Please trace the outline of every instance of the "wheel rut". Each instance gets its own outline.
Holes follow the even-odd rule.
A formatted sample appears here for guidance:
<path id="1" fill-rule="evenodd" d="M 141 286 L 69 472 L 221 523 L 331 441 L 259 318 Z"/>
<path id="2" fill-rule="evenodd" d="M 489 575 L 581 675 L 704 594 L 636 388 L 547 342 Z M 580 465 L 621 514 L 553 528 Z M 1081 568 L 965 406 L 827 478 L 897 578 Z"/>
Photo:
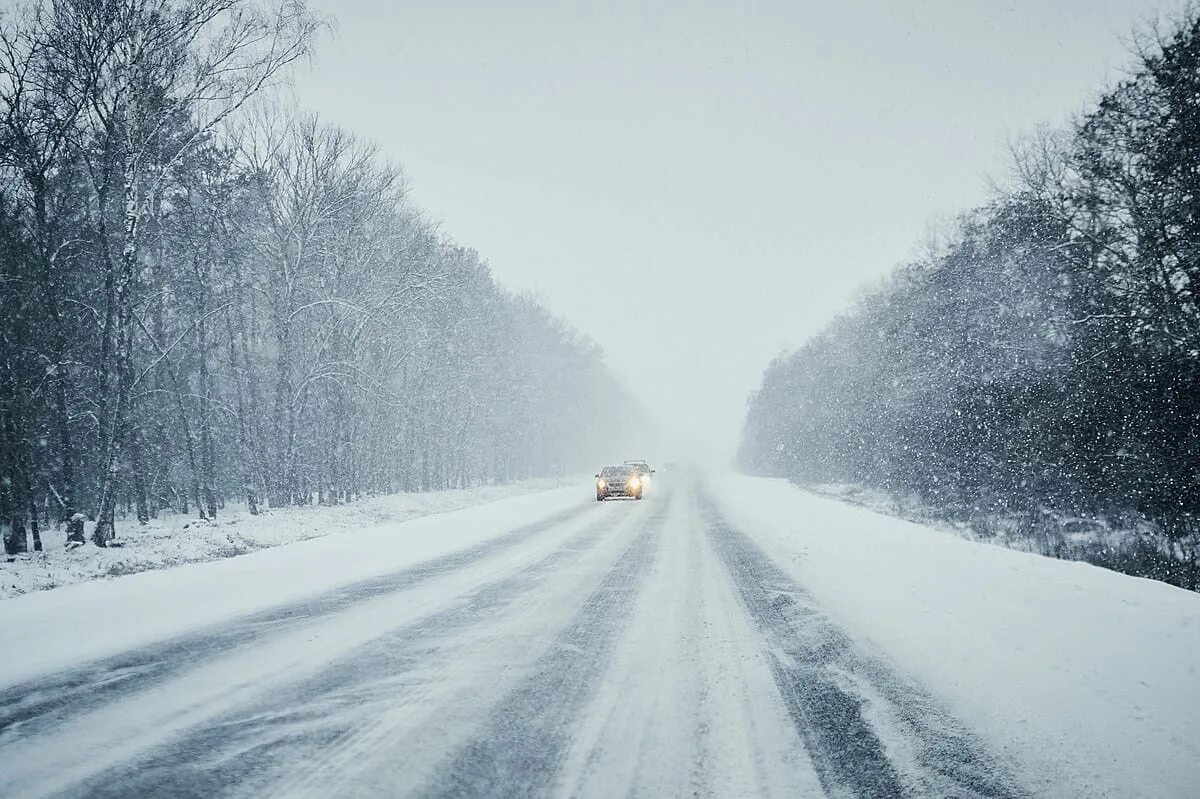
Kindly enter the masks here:
<path id="1" fill-rule="evenodd" d="M 701 510 L 710 537 L 749 615 L 761 634 L 778 692 L 828 795 L 890 799 L 894 797 L 974 797 L 982 799 L 1014 799 L 1026 796 L 1006 767 L 920 687 L 877 658 L 864 652 L 825 614 L 811 595 L 778 567 L 747 535 L 729 524 L 710 499 L 701 498 Z"/>
<path id="2" fill-rule="evenodd" d="M 563 524 L 588 511 L 588 506 L 572 509 L 511 530 L 468 549 L 451 553 L 418 565 L 347 585 L 320 595 L 241 618 L 232 623 L 119 654 L 58 675 L 51 679 L 22 683 L 0 690 L 0 745 L 17 738 L 36 735 L 94 709 L 169 679 L 203 659 L 229 652 L 269 634 L 282 632 L 338 613 L 348 607 L 388 593 L 415 587 L 448 573 L 455 572 Z"/>
<path id="3" fill-rule="evenodd" d="M 608 665 L 643 583 L 655 559 L 661 531 L 671 502 L 667 502 L 646 521 L 643 529 L 610 570 L 599 587 L 588 596 L 573 619 L 527 676 L 489 715 L 475 735 L 446 764 L 431 783 L 417 794 L 424 797 L 486 796 L 493 797 L 541 796 L 549 794 L 557 780 L 581 715 L 590 702 Z"/>

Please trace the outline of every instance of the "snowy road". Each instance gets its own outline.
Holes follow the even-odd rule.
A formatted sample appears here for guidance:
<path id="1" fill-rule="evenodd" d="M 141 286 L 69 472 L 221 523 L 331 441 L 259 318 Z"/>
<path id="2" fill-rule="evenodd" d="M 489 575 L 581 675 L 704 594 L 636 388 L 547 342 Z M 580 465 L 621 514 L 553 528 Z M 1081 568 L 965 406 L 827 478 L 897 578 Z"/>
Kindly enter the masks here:
<path id="1" fill-rule="evenodd" d="M 944 703 L 876 649 L 837 624 L 797 574 L 740 526 L 699 476 L 675 475 L 661 479 L 644 502 L 568 502 L 501 515 L 470 544 L 354 582 L 18 682 L 0 690 L 0 796 L 619 796 L 1023 796 L 1043 793 L 1048 785 L 990 739 L 973 732 Z M 434 529 L 487 517 L 446 514 Z"/>

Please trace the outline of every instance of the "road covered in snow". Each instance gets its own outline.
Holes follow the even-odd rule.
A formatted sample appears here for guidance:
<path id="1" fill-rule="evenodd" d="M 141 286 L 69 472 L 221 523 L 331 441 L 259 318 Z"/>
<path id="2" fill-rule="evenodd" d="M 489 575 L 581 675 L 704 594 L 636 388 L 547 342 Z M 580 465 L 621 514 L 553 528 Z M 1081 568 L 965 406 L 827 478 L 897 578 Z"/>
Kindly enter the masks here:
<path id="1" fill-rule="evenodd" d="M 70 586 L 0 602 L 7 650 L 0 679 L 0 796 L 478 796 L 1193 796 L 1200 774 L 1200 596 L 1160 584 L 975 543 L 804 493 L 782 482 L 682 472 L 661 475 L 644 501 L 593 502 L 586 486 L 517 497 L 449 513 L 268 549 L 231 559 Z"/>

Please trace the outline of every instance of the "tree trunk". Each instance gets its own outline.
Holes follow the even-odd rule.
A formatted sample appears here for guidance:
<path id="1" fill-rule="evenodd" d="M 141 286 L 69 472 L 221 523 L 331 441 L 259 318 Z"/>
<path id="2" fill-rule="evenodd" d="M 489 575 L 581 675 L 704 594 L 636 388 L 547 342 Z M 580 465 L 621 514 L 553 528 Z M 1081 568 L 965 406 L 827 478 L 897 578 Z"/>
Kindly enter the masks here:
<path id="1" fill-rule="evenodd" d="M 31 460 L 26 452 L 24 468 L 24 486 L 25 500 L 27 504 L 29 524 L 29 533 L 33 541 L 34 551 L 43 551 L 39 525 L 37 504 L 31 475 L 32 469 Z"/>
<path id="2" fill-rule="evenodd" d="M 70 383 L 70 379 L 66 372 L 66 367 L 60 363 L 56 394 L 57 422 L 61 452 L 61 473 L 60 490 L 57 497 L 59 504 L 59 521 L 65 522 L 75 515 L 77 498 L 73 450 L 73 446 L 67 402 Z"/>
<path id="3" fill-rule="evenodd" d="M 6 556 L 13 556 L 28 552 L 28 542 L 25 521 L 22 513 L 14 512 L 10 520 L 9 528 L 4 537 L 4 548 Z"/>
<path id="4" fill-rule="evenodd" d="M 149 522 L 149 512 L 146 485 L 146 472 L 144 456 L 143 438 L 142 429 L 138 428 L 131 431 L 129 435 L 130 443 L 129 449 L 130 473 L 130 483 L 138 522 L 143 525 Z"/>
<path id="5" fill-rule="evenodd" d="M 254 483 L 254 471 L 251 465 L 252 456 L 248 430 L 245 380 L 247 363 L 238 364 L 238 350 L 232 312 L 228 311 L 225 314 L 228 341 L 229 363 L 235 375 L 234 386 L 237 414 L 237 447 L 239 471 L 249 513 L 254 516 L 259 514 L 258 498 Z"/>
<path id="6" fill-rule="evenodd" d="M 276 383 L 273 424 L 274 430 L 274 450 L 277 454 L 277 471 L 274 476 L 271 494 L 271 507 L 277 507 L 289 504 L 296 499 L 297 485 L 292 460 L 292 450 L 294 442 L 294 404 L 292 400 L 293 387 L 291 377 L 291 341 L 287 327 L 289 323 L 285 319 L 277 321 L 277 348 Z"/>
<path id="7" fill-rule="evenodd" d="M 136 165 L 127 156 L 124 169 L 122 249 L 119 258 L 113 258 L 109 247 L 106 263 L 106 287 L 109 301 L 100 364 L 101 395 L 97 402 L 107 412 L 100 444 L 101 481 L 96 514 L 97 523 L 91 539 L 98 546 L 104 547 L 115 535 L 115 507 L 120 459 L 132 374 L 132 300 L 138 257 L 137 239 L 139 216 Z M 110 343 L 112 347 L 111 363 L 106 362 L 105 351 Z M 101 217 L 106 216 L 107 202 L 102 201 L 100 208 Z M 102 236 L 107 240 L 102 221 Z"/>

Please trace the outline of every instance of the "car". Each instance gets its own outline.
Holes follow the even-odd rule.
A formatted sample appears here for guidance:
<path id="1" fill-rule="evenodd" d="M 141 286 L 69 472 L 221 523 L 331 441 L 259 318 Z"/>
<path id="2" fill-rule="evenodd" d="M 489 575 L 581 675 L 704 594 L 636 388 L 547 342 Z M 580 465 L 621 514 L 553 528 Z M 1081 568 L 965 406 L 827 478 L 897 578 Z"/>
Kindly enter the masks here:
<path id="1" fill-rule="evenodd" d="M 641 459 L 629 460 L 624 461 L 624 465 L 634 468 L 638 473 L 641 479 L 641 483 L 645 486 L 649 484 L 651 476 L 655 473 L 646 461 Z"/>
<path id="2" fill-rule="evenodd" d="M 617 466 L 606 466 L 596 476 L 596 498 L 598 502 L 613 497 L 631 497 L 638 500 L 643 498 L 644 486 L 643 479 L 639 471 L 634 467 L 625 464 Z"/>

